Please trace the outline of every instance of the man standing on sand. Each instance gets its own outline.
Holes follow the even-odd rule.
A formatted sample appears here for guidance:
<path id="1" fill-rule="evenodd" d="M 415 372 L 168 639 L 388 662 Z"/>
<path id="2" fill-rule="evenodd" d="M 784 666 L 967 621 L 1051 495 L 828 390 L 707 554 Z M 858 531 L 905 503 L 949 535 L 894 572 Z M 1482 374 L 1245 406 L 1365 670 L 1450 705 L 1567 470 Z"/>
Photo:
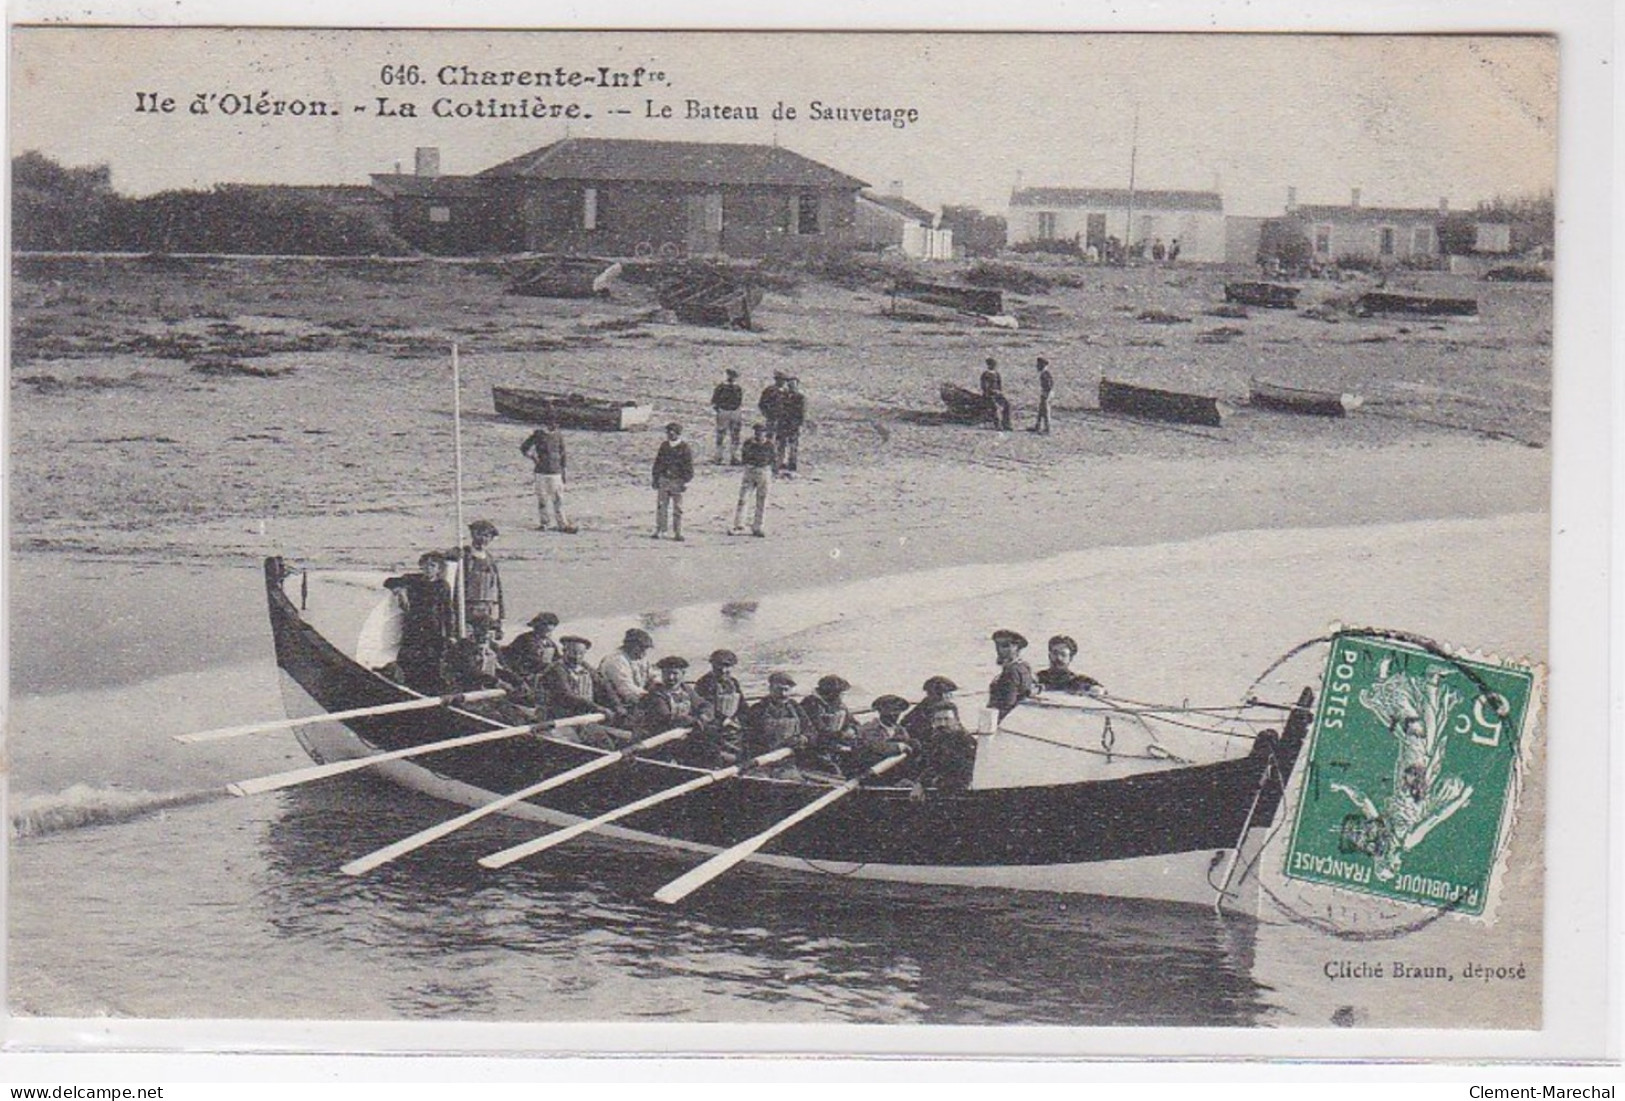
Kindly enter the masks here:
<path id="1" fill-rule="evenodd" d="M 781 432 L 781 418 L 784 397 L 788 392 L 786 372 L 776 370 L 773 375 L 774 382 L 764 389 L 759 397 L 758 408 L 765 422 L 769 436 L 776 442 Z"/>
<path id="2" fill-rule="evenodd" d="M 996 361 L 992 356 L 985 359 L 985 367 L 980 377 L 980 389 L 991 418 L 991 427 L 997 431 L 1011 431 L 1011 406 L 1003 391 L 1001 374 L 998 370 Z"/>
<path id="3" fill-rule="evenodd" d="M 535 485 L 538 500 L 539 530 L 548 530 L 550 526 L 563 533 L 575 533 L 578 529 L 567 521 L 563 509 L 562 492 L 566 475 L 566 453 L 564 441 L 553 412 L 550 407 L 544 412 L 542 425 L 521 444 L 521 452 L 533 462 Z"/>
<path id="4" fill-rule="evenodd" d="M 788 477 L 792 477 L 798 468 L 799 438 L 806 414 L 806 396 L 799 390 L 799 381 L 794 375 L 786 378 L 786 389 L 779 402 L 779 425 L 775 435 L 778 451 L 778 467 Z"/>
<path id="5" fill-rule="evenodd" d="M 682 533 L 683 495 L 693 478 L 693 455 L 689 444 L 682 439 L 682 427 L 676 421 L 666 425 L 666 439 L 660 445 L 653 465 L 651 481 L 657 493 L 656 527 L 650 538 L 658 539 L 666 532 L 669 513 L 674 541 L 685 541 Z"/>
<path id="6" fill-rule="evenodd" d="M 1035 424 L 1028 431 L 1049 435 L 1051 431 L 1050 412 L 1050 403 L 1054 385 L 1054 377 L 1049 368 L 1048 360 L 1040 355 L 1036 362 L 1040 394 Z"/>
<path id="7" fill-rule="evenodd" d="M 739 451 L 741 442 L 743 389 L 739 386 L 737 369 L 729 368 L 725 370 L 725 380 L 714 388 L 711 400 L 711 406 L 716 414 L 715 463 L 719 465 L 724 462 L 724 445 L 726 440 L 728 447 L 729 462 L 733 465 L 740 465 Z"/>
<path id="8" fill-rule="evenodd" d="M 730 534 L 740 534 L 747 500 L 754 494 L 755 508 L 751 534 L 756 537 L 765 537 L 764 524 L 765 507 L 776 463 L 776 452 L 773 442 L 767 437 L 767 426 L 759 422 L 753 425 L 753 437 L 744 443 L 742 453 L 744 468 L 734 519 Z"/>

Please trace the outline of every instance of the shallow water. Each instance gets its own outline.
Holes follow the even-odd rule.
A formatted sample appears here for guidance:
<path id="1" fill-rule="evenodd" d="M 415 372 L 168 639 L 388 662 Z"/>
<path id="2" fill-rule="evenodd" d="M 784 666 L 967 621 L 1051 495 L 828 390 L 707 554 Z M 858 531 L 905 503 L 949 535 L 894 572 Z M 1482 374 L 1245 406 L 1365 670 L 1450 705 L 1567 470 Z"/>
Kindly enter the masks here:
<path id="1" fill-rule="evenodd" d="M 14 563 L 13 591 L 49 594 L 14 601 L 9 959 L 11 1008 L 24 1015 L 504 1020 L 766 1021 L 1194 1025 L 1420 1023 L 1393 991 L 1328 986 L 1321 966 L 1349 947 L 1301 924 L 1222 919 L 1197 908 L 997 892 L 955 892 L 749 870 L 730 875 L 674 910 L 648 896 L 693 861 L 620 851 L 586 840 L 497 873 L 480 870 L 473 858 L 527 836 L 525 825 L 489 820 L 359 880 L 338 872 L 341 863 L 453 813 L 449 807 L 360 775 L 246 800 L 221 795 L 225 782 L 307 763 L 284 733 L 183 747 L 170 734 L 280 714 L 258 570 L 163 571 L 25 558 Z M 1033 565 L 961 568 L 813 591 L 565 624 L 607 644 L 634 622 L 652 629 L 659 650 L 700 658 L 718 644 L 740 651 L 749 683 L 782 666 L 803 677 L 841 671 L 859 702 L 886 690 L 913 695 L 926 675 L 946 672 L 975 694 L 993 673 L 986 636 L 994 626 L 1015 626 L 1036 641 L 1062 630 L 1084 643 L 1079 664 L 1122 697 L 1233 703 L 1277 656 L 1337 621 L 1397 627 L 1499 653 L 1543 654 L 1545 530 L 1538 516 L 1340 531 L 1237 533 L 1185 544 L 1081 552 Z M 311 617 L 347 638 L 377 594 L 368 577 L 311 586 Z M 1486 958 L 1539 964 L 1539 910 L 1469 943 Z M 1457 1024 L 1502 1012 L 1486 994 L 1463 985 L 1429 1004 Z M 1383 953 L 1453 951 L 1463 933 L 1446 923 L 1380 949 Z M 115 642 L 86 651 L 61 629 L 116 609 Z M 1315 662 L 1290 664 L 1258 690 L 1283 692 L 1317 677 Z"/>

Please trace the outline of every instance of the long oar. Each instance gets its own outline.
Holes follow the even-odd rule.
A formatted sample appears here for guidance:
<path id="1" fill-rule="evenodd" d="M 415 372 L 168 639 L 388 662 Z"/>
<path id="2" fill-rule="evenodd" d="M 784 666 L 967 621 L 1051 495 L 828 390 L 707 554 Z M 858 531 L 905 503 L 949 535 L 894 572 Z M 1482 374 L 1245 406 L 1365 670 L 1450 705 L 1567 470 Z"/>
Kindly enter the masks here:
<path id="1" fill-rule="evenodd" d="M 531 797 L 567 784 L 625 760 L 639 753 L 687 737 L 690 732 L 690 728 L 675 728 L 550 777 L 453 818 L 439 823 L 342 866 L 341 871 L 350 875 L 360 875 L 413 851 L 485 817 Z"/>
<path id="2" fill-rule="evenodd" d="M 229 784 L 226 789 L 237 796 L 248 796 L 330 777 L 391 761 L 548 730 L 603 721 L 605 716 L 595 713 L 535 724 L 502 727 L 403 749 L 294 770 Z"/>
<path id="3" fill-rule="evenodd" d="M 464 693 L 414 699 L 336 712 L 315 714 L 310 716 L 234 726 L 172 736 L 177 742 L 194 743 L 226 739 L 250 734 L 280 730 L 322 721 L 336 721 L 359 717 L 388 714 L 441 706 L 458 706 L 464 703 L 496 698 L 506 695 L 507 689 L 493 688 Z"/>
<path id="4" fill-rule="evenodd" d="M 761 755 L 745 762 L 706 773 L 694 779 L 616 808 L 595 818 L 571 825 L 530 841 L 480 858 L 478 864 L 488 868 L 501 868 L 513 862 L 563 843 L 583 834 L 642 810 L 736 776 L 751 768 L 776 762 L 792 755 L 793 749 L 785 748 Z"/>
<path id="5" fill-rule="evenodd" d="M 902 762 L 906 755 L 901 754 L 886 758 L 856 777 L 852 778 L 758 834 L 720 853 L 658 890 L 653 897 L 663 903 L 674 904 L 752 855 L 793 827 L 855 791 L 866 779 L 880 775 Z"/>

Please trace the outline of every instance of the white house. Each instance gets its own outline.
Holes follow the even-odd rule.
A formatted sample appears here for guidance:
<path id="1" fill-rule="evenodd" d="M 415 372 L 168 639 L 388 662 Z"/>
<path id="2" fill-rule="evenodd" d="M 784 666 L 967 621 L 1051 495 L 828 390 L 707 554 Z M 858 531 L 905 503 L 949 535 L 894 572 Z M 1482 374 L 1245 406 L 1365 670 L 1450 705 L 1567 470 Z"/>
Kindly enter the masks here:
<path id="1" fill-rule="evenodd" d="M 864 190 L 857 197 L 855 216 L 856 239 L 858 246 L 878 249 L 895 248 L 909 258 L 931 260 L 951 260 L 953 256 L 952 229 L 935 229 L 935 214 L 897 195 L 877 195 Z"/>
<path id="2" fill-rule="evenodd" d="M 1181 260 L 1218 263 L 1225 260 L 1226 231 L 1221 194 L 1211 191 L 1153 190 L 1102 188 L 1033 187 L 1013 191 L 1007 222 L 1007 243 L 1013 245 L 1046 240 L 1075 241 L 1081 250 L 1093 246 L 1103 252 L 1108 238 L 1114 238 L 1132 248 L 1143 243 L 1147 257 L 1158 240 L 1166 247 L 1178 240 Z"/>

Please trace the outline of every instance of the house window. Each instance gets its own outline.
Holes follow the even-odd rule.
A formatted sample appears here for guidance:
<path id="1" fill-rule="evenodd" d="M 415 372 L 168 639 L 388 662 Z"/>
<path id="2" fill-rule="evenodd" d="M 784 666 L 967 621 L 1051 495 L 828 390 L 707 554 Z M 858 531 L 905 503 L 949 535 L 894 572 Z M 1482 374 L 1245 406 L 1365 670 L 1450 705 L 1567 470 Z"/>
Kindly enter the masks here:
<path id="1" fill-rule="evenodd" d="M 1330 256 L 1331 252 L 1332 226 L 1328 224 L 1319 224 L 1314 227 L 1314 251 L 1316 255 L 1325 256 Z"/>
<path id="2" fill-rule="evenodd" d="M 451 220 L 451 212 L 449 207 L 445 206 L 431 206 L 429 209 L 429 222 L 436 224 L 448 224 Z"/>
<path id="3" fill-rule="evenodd" d="M 1413 255 L 1428 255 L 1433 252 L 1432 243 L 1432 228 L 1424 226 L 1414 227 L 1413 234 L 1412 251 Z"/>
<path id="4" fill-rule="evenodd" d="M 1054 240 L 1057 236 L 1057 213 L 1045 211 L 1037 213 L 1037 235 L 1040 240 Z"/>
<path id="5" fill-rule="evenodd" d="M 801 235 L 818 235 L 821 231 L 819 217 L 820 205 L 818 193 L 803 193 L 794 197 L 792 204 L 792 218 L 796 234 Z"/>
<path id="6" fill-rule="evenodd" d="M 599 228 L 599 197 L 598 188 L 588 187 L 583 189 L 582 226 L 584 230 L 591 231 Z"/>
<path id="7" fill-rule="evenodd" d="M 1393 256 L 1395 252 L 1396 240 L 1396 231 L 1394 227 L 1383 226 L 1379 228 L 1379 255 L 1384 256 Z"/>

